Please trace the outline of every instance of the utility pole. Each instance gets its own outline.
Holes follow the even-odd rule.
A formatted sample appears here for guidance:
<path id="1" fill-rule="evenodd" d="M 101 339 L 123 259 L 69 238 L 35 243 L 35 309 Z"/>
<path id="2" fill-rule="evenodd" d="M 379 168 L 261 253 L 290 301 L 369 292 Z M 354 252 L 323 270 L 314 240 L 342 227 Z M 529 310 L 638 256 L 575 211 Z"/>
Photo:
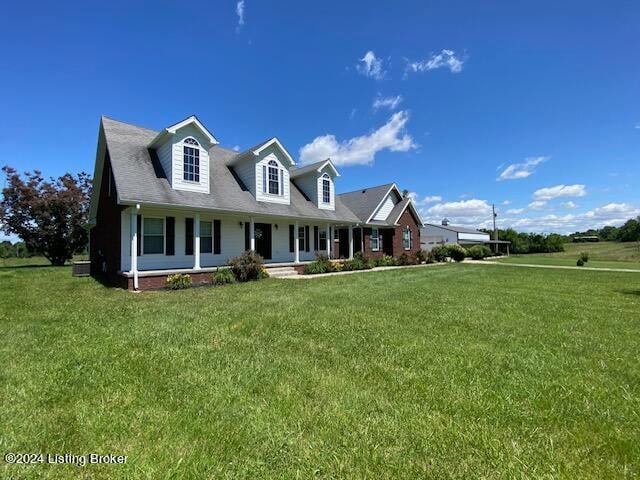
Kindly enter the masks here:
<path id="1" fill-rule="evenodd" d="M 494 241 L 498 241 L 498 231 L 496 227 L 496 219 L 497 215 L 495 209 L 495 204 L 492 204 L 492 208 L 493 222 Z M 494 251 L 497 252 L 498 250 L 498 244 L 496 243 L 494 247 Z"/>

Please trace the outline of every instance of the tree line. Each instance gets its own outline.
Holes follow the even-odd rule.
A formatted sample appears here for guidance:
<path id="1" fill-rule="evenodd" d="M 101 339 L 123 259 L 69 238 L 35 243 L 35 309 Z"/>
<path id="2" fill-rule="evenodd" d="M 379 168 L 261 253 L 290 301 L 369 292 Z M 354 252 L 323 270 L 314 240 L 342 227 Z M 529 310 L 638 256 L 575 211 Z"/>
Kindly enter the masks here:
<path id="1" fill-rule="evenodd" d="M 571 237 L 582 236 L 596 236 L 603 241 L 614 241 L 625 242 L 640 241 L 640 215 L 636 218 L 627 220 L 621 227 L 610 226 L 606 226 L 599 229 L 591 229 L 581 232 L 576 232 L 571 235 Z"/>

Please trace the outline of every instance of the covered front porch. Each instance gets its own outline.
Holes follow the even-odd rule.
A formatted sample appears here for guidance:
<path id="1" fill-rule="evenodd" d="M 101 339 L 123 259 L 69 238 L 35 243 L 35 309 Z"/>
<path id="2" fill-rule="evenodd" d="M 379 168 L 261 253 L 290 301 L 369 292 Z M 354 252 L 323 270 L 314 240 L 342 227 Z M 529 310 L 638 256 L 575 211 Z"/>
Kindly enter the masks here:
<path id="1" fill-rule="evenodd" d="M 131 288 L 138 289 L 142 278 L 163 277 L 177 273 L 187 273 L 198 278 L 215 271 L 219 267 L 227 266 L 230 258 L 240 255 L 245 251 L 253 250 L 263 257 L 266 264 L 270 266 L 302 265 L 314 260 L 317 253 L 322 253 L 331 258 L 338 258 L 335 250 L 339 248 L 339 244 L 333 240 L 338 230 L 345 239 L 340 258 L 352 258 L 354 253 L 354 226 L 319 220 L 259 215 L 255 216 L 202 210 L 172 209 L 153 206 L 134 205 L 121 212 L 121 275 L 132 282 Z"/>

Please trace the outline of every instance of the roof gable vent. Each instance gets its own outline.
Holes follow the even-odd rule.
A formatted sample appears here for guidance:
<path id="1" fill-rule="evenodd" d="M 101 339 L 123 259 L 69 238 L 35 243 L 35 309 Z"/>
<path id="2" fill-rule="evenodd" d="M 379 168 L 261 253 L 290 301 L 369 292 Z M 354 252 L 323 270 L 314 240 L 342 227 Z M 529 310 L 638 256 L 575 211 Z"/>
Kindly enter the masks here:
<path id="1" fill-rule="evenodd" d="M 445 218 L 443 218 L 441 224 L 442 222 L 442 226 L 448 226 L 450 222 L 449 219 Z"/>

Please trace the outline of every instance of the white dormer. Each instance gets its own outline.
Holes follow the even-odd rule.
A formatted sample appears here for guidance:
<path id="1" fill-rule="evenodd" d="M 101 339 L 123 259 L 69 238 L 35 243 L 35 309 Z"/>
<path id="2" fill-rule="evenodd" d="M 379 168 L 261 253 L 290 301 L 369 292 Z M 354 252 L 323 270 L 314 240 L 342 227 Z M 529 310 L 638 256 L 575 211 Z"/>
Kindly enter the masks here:
<path id="1" fill-rule="evenodd" d="M 295 164 L 291 156 L 276 137 L 248 150 L 233 158 L 228 165 L 234 168 L 236 173 L 258 201 L 283 204 L 290 204 L 290 177 L 289 168 Z"/>
<path id="2" fill-rule="evenodd" d="M 389 215 L 397 203 L 398 204 L 402 199 L 402 195 L 394 183 L 385 195 L 380 203 L 374 211 L 373 215 L 368 220 L 382 221 L 386 220 Z"/>
<path id="3" fill-rule="evenodd" d="M 316 163 L 292 170 L 291 174 L 296 183 L 299 187 L 316 205 L 320 209 L 331 210 L 335 210 L 335 185 L 334 181 L 336 177 L 340 176 L 337 170 L 330 160 L 328 159 Z"/>
<path id="4" fill-rule="evenodd" d="M 160 163 L 169 182 L 174 189 L 205 193 L 210 193 L 209 164 L 209 148 L 219 142 L 213 136 L 194 115 L 180 122 L 165 129 L 156 136 L 149 146 L 156 151 Z"/>

